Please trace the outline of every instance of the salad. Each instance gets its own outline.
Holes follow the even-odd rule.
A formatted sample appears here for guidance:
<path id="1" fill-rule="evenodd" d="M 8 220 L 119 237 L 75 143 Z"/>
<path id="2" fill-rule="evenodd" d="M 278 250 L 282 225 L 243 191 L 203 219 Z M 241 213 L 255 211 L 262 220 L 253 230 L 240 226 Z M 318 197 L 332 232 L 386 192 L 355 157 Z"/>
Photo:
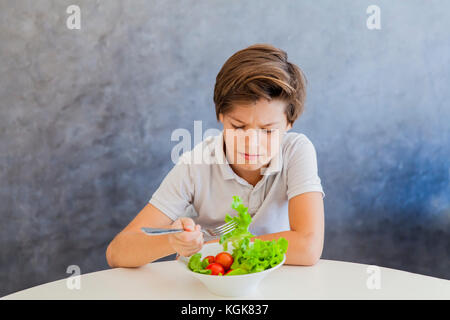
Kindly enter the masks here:
<path id="1" fill-rule="evenodd" d="M 232 217 L 227 213 L 225 217 L 225 223 L 236 221 L 237 227 L 233 231 L 221 236 L 219 243 L 222 244 L 224 251 L 219 253 L 215 256 L 208 256 L 202 259 L 201 253 L 197 253 L 191 256 L 188 263 L 188 267 L 191 271 L 204 274 L 223 276 L 238 275 L 260 272 L 278 265 L 283 259 L 288 247 L 288 242 L 283 236 L 276 240 L 264 241 L 256 238 L 253 243 L 249 239 L 255 236 L 249 232 L 248 229 L 252 219 L 248 212 L 248 208 L 244 206 L 239 196 L 233 196 L 233 200 L 231 207 L 238 212 L 237 216 Z M 232 254 L 227 252 L 229 243 L 233 245 L 233 250 Z"/>

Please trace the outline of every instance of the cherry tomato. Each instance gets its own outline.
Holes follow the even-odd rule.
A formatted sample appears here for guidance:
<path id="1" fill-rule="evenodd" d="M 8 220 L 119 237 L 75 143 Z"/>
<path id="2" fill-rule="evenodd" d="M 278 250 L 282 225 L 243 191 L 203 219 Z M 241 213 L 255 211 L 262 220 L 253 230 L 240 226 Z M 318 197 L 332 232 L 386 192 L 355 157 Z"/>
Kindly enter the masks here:
<path id="1" fill-rule="evenodd" d="M 216 262 L 214 260 L 214 256 L 208 256 L 203 259 L 204 260 L 208 260 L 209 265 L 210 264 Z"/>
<path id="2" fill-rule="evenodd" d="M 230 269 L 231 265 L 233 264 L 233 260 L 234 260 L 231 254 L 227 252 L 221 252 L 215 256 L 215 263 L 217 263 L 221 264 L 224 268 L 226 270 Z"/>
<path id="3" fill-rule="evenodd" d="M 210 269 L 212 271 L 211 275 L 219 275 L 217 274 L 222 273 L 222 276 L 225 272 L 225 271 L 222 265 L 218 263 L 210 263 L 206 268 L 206 269 Z"/>

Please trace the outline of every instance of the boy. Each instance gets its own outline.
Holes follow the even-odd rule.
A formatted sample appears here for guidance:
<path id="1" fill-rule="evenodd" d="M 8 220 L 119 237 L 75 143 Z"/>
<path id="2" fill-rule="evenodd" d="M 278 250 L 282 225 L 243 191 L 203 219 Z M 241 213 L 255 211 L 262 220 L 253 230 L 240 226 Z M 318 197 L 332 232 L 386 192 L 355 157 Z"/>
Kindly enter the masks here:
<path id="1" fill-rule="evenodd" d="M 206 139 L 184 154 L 168 174 L 145 207 L 109 244 L 106 255 L 110 267 L 138 267 L 174 253 L 185 256 L 189 256 L 199 251 L 205 242 L 200 228 L 214 228 L 223 224 L 226 213 L 237 214 L 231 210 L 232 195 L 239 195 L 253 218 L 249 231 L 262 240 L 270 240 L 285 237 L 289 242 L 285 265 L 314 265 L 322 254 L 324 235 L 324 218 L 323 191 L 318 173 L 315 147 L 304 134 L 289 132 L 294 122 L 303 112 L 306 93 L 306 80 L 300 68 L 287 61 L 287 53 L 268 44 L 256 44 L 237 52 L 226 61 L 216 78 L 214 97 L 217 118 L 224 126 L 220 135 Z M 143 227 L 184 228 L 184 232 L 170 235 L 148 236 L 139 229 Z M 200 156 L 201 162 L 192 161 L 196 154 Z"/>

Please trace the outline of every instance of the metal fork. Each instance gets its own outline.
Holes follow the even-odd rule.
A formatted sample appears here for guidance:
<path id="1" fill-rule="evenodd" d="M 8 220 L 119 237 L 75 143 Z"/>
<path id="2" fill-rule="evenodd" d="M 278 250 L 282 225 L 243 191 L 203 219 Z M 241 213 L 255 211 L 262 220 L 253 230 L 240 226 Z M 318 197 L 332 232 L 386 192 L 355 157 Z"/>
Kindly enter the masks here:
<path id="1" fill-rule="evenodd" d="M 211 229 L 205 229 L 201 228 L 201 231 L 207 235 L 211 237 L 220 237 L 220 236 L 228 233 L 234 231 L 232 230 L 236 229 L 237 223 L 233 221 L 230 222 L 215 228 Z M 148 235 L 157 235 L 170 234 L 182 232 L 187 231 L 183 229 L 154 228 L 142 227 L 141 230 Z"/>

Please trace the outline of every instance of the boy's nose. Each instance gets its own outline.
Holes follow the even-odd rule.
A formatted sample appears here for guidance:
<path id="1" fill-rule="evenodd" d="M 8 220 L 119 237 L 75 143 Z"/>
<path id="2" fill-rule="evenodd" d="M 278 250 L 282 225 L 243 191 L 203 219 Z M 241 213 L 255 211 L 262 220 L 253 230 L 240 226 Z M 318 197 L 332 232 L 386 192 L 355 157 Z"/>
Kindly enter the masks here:
<path id="1" fill-rule="evenodd" d="M 245 134 L 245 141 L 246 145 L 253 146 L 257 146 L 259 143 L 259 131 L 254 129 L 249 129 Z"/>

